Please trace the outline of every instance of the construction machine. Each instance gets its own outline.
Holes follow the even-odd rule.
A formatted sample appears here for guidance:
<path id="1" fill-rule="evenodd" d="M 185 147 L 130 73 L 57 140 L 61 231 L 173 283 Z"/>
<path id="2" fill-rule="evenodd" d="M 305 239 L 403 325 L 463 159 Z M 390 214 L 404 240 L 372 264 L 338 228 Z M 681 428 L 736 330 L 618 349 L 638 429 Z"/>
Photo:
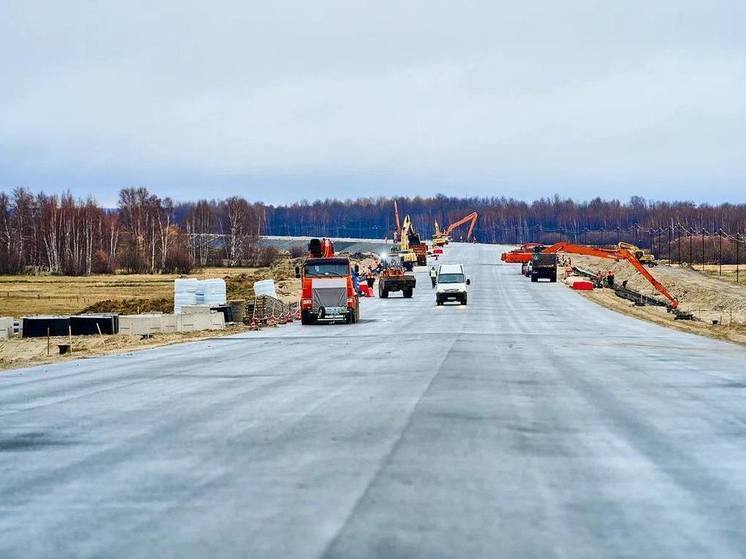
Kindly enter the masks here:
<path id="1" fill-rule="evenodd" d="M 434 247 L 440 247 L 444 246 L 448 244 L 448 238 L 446 234 L 440 228 L 439 224 L 436 219 L 434 222 L 434 233 L 432 237 L 432 242 Z"/>
<path id="2" fill-rule="evenodd" d="M 460 226 L 470 222 L 470 224 L 465 240 L 470 242 L 478 217 L 478 213 L 475 211 L 464 217 L 449 225 L 444 232 L 445 238 L 450 239 L 453 231 Z"/>
<path id="3" fill-rule="evenodd" d="M 400 241 L 401 235 L 401 228 L 399 216 L 398 208 L 396 200 L 393 201 L 394 206 L 395 222 L 395 229 L 392 236 L 394 244 Z"/>
<path id="4" fill-rule="evenodd" d="M 412 273 L 406 273 L 402 265 L 399 261 L 392 258 L 382 259 L 383 269 L 379 276 L 378 283 L 379 298 L 388 298 L 389 293 L 401 291 L 405 298 L 411 298 L 416 284 L 416 279 Z"/>
<path id="5" fill-rule="evenodd" d="M 669 307 L 674 310 L 678 307 L 679 303 L 676 297 L 648 271 L 645 267 L 632 252 L 625 248 L 609 249 L 604 249 L 583 245 L 579 245 L 566 242 L 559 242 L 543 250 L 542 253 L 549 254 L 561 252 L 590 256 L 616 260 L 614 261 L 626 260 L 662 295 L 669 301 Z"/>
<path id="6" fill-rule="evenodd" d="M 524 243 L 519 247 L 508 252 L 502 253 L 501 260 L 507 263 L 522 263 L 522 264 L 530 262 L 534 253 L 543 249 L 546 246 L 538 243 Z"/>
<path id="7" fill-rule="evenodd" d="M 419 236 L 409 215 L 405 215 L 399 231 L 398 247 L 396 244 L 392 250 L 392 254 L 398 254 L 404 266 L 407 270 L 412 270 L 414 265 L 427 266 L 427 245 L 421 242 Z"/>
<path id="8" fill-rule="evenodd" d="M 301 322 L 305 325 L 314 324 L 319 321 L 344 321 L 351 324 L 359 321 L 360 315 L 359 301 L 352 275 L 354 272 L 348 257 L 335 256 L 333 242 L 329 239 L 312 239 L 308 245 L 309 254 L 301 267 L 296 267 L 295 276 L 301 279 L 300 307 L 301 311 Z"/>
<path id="9" fill-rule="evenodd" d="M 633 244 L 624 242 L 619 242 L 616 249 L 623 249 L 627 250 L 635 256 L 639 262 L 650 267 L 658 265 L 654 255 L 649 251 L 645 249 L 642 249 Z"/>
<path id="10" fill-rule="evenodd" d="M 415 264 L 423 266 L 427 264 L 427 258 L 428 248 L 426 244 L 421 242 L 419 236 L 409 215 L 404 216 L 404 221 L 400 222 L 398 206 L 396 200 L 394 200 L 395 230 L 393 234 L 394 245 L 391 251 L 392 254 L 398 254 L 407 270 L 411 270 Z"/>

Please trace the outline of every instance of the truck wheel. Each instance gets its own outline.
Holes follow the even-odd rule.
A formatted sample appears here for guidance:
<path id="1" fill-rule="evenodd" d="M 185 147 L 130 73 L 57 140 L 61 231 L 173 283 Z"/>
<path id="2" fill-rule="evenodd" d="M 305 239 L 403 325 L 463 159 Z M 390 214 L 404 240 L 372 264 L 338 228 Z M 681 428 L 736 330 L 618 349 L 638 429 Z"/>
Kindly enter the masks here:
<path id="1" fill-rule="evenodd" d="M 382 289 L 381 289 L 379 294 L 380 298 L 388 298 L 388 293 L 389 295 L 388 289 L 384 288 Z"/>
<path id="2" fill-rule="evenodd" d="M 538 282 L 538 276 L 532 274 L 531 277 L 531 281 L 534 282 Z"/>
<path id="3" fill-rule="evenodd" d="M 550 276 L 550 282 L 554 283 L 555 282 L 557 281 L 557 277 L 556 274 L 554 274 Z"/>
<path id="4" fill-rule="evenodd" d="M 360 309 L 359 305 L 357 306 L 356 306 L 354 314 L 354 322 L 357 323 L 360 321 Z"/>
<path id="5" fill-rule="evenodd" d="M 461 300 L 461 304 L 463 305 L 467 305 L 467 295 L 464 295 Z"/>
<path id="6" fill-rule="evenodd" d="M 349 310 L 345 319 L 346 324 L 354 324 L 355 322 L 355 313 L 354 309 L 349 309 Z"/>
<path id="7" fill-rule="evenodd" d="M 443 305 L 443 302 L 440 297 L 436 297 L 436 305 L 441 306 Z"/>
<path id="8" fill-rule="evenodd" d="M 305 310 L 304 309 L 301 313 L 301 324 L 304 325 L 312 325 L 316 322 L 315 318 L 311 315 L 309 311 Z"/>
<path id="9" fill-rule="evenodd" d="M 403 293 L 404 298 L 411 298 L 413 294 L 413 290 L 411 289 L 405 289 L 404 288 Z"/>

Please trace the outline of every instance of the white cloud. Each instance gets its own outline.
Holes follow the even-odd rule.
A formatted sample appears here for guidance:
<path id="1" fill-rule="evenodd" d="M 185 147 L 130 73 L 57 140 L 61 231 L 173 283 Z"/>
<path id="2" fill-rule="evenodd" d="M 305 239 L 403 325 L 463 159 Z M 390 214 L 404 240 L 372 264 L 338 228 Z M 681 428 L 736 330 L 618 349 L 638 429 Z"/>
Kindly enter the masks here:
<path id="1" fill-rule="evenodd" d="M 0 63 L 5 69 L 0 96 L 0 187 L 20 183 L 40 187 L 102 184 L 100 191 L 140 179 L 158 189 L 203 180 L 230 190 L 257 177 L 277 185 L 282 199 L 323 196 L 341 187 L 323 181 L 356 183 L 381 182 L 381 191 L 402 189 L 409 179 L 423 193 L 449 187 L 458 194 L 471 184 L 470 194 L 493 192 L 495 183 L 512 195 L 541 196 L 560 184 L 564 195 L 592 196 L 596 183 L 657 197 L 706 199 L 713 196 L 713 183 L 726 191 L 746 178 L 746 51 L 741 29 L 746 20 L 741 3 L 686 3 L 670 1 L 650 6 L 643 2 L 607 7 L 591 2 L 508 4 L 475 1 L 464 6 L 434 2 L 356 4 L 351 2 L 262 4 L 224 3 L 205 9 L 181 2 L 160 3 L 160 10 L 133 4 L 80 4 L 75 8 L 24 3 L 7 9 L 0 25 Z M 743 201 L 745 192 L 730 197 Z"/>

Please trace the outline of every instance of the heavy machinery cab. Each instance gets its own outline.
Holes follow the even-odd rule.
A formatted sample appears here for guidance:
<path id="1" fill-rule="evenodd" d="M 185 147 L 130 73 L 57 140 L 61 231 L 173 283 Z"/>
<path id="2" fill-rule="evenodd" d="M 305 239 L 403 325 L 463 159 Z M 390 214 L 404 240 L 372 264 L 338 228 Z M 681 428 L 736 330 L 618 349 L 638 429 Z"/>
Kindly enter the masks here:
<path id="1" fill-rule="evenodd" d="M 319 321 L 344 321 L 352 324 L 359 320 L 359 301 L 352 275 L 353 271 L 349 258 L 334 255 L 333 243 L 329 240 L 313 239 L 309 244 L 309 256 L 300 267 L 296 268 L 296 277 L 301 278 L 300 308 L 302 324 L 313 324 Z"/>

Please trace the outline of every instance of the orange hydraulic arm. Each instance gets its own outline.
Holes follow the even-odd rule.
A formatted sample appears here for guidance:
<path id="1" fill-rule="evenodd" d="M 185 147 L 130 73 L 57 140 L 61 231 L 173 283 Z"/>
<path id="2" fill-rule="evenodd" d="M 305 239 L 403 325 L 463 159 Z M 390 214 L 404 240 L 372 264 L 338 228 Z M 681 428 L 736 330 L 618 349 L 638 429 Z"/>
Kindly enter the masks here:
<path id="1" fill-rule="evenodd" d="M 566 242 L 559 242 L 543 250 L 544 253 L 552 253 L 563 252 L 618 260 L 626 260 L 660 293 L 670 301 L 672 310 L 678 307 L 678 300 L 670 293 L 668 289 L 655 278 L 630 251 L 624 248 L 619 248 L 614 250 L 608 249 L 603 249 L 582 245 L 578 245 Z"/>
<path id="2" fill-rule="evenodd" d="M 472 213 L 457 221 L 453 223 L 448 226 L 444 233 L 446 237 L 450 236 L 453 230 L 462 225 L 470 221 L 471 223 L 466 237 L 467 241 L 472 238 L 471 237 L 478 218 L 478 212 L 472 212 Z"/>

